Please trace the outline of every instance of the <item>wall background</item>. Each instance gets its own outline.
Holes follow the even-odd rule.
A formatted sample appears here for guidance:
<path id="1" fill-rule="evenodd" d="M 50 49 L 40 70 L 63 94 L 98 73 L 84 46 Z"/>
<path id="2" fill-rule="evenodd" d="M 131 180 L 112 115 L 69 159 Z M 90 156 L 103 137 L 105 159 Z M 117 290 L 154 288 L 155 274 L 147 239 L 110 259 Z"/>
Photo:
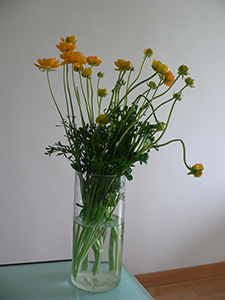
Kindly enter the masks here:
<path id="1" fill-rule="evenodd" d="M 182 162 L 182 153 L 180 144 L 174 144 L 161 149 L 159 153 L 152 151 L 148 166 L 135 166 L 133 182 L 128 184 L 127 196 L 124 253 L 124 262 L 133 273 L 143 273 L 225 261 L 225 187 L 224 183 L 225 167 L 224 153 L 225 143 L 223 128 L 225 127 L 224 74 L 225 57 L 224 53 L 225 43 L 225 1 L 193 0 L 188 1 L 180 0 L 113 0 L 75 0 L 55 1 L 0 0 L 0 63 L 1 67 L 0 96 L 0 231 L 0 264 L 63 259 L 71 258 L 72 218 L 74 176 L 71 167 L 62 159 L 43 155 L 45 147 L 60 139 L 62 132 L 54 127 L 59 120 L 49 94 L 45 75 L 32 65 L 38 58 L 59 56 L 56 47 L 61 36 L 75 35 L 78 39 L 78 50 L 87 55 L 98 55 L 103 62 L 99 69 L 107 74 L 103 80 L 109 91 L 115 81 L 114 61 L 121 58 L 131 61 L 138 68 L 143 55 L 143 49 L 150 47 L 154 50 L 154 57 L 169 65 L 175 74 L 179 65 L 184 63 L 190 67 L 192 76 L 196 81 L 196 89 L 186 89 L 183 99 L 177 106 L 165 140 L 172 138 L 182 138 L 187 146 L 187 160 L 192 165 L 201 161 L 205 167 L 204 177 L 198 179 L 186 175 L 187 171 Z M 56 96 L 61 94 L 61 78 L 57 72 L 51 76 Z"/>

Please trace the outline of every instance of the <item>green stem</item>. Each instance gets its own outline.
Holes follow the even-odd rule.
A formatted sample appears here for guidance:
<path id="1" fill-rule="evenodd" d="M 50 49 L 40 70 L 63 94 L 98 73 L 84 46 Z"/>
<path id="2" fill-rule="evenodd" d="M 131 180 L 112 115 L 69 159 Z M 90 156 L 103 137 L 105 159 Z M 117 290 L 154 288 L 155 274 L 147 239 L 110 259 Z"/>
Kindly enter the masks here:
<path id="1" fill-rule="evenodd" d="M 143 60 L 138 74 L 134 81 L 131 83 L 128 89 L 128 92 L 129 90 L 139 78 L 142 72 L 144 64 L 146 60 L 147 56 L 145 56 Z"/>
<path id="2" fill-rule="evenodd" d="M 94 123 L 94 106 L 93 99 L 94 95 L 93 91 L 93 87 L 91 77 L 89 80 L 91 92 L 91 110 L 92 124 Z"/>
<path id="3" fill-rule="evenodd" d="M 66 102 L 67 114 L 70 124 L 71 123 L 70 116 L 70 112 L 68 98 L 67 94 L 66 79 L 66 68 L 64 64 L 63 69 L 63 81 L 64 93 Z"/>
<path id="4" fill-rule="evenodd" d="M 69 81 L 69 73 L 68 75 L 69 71 L 68 69 L 69 67 L 67 63 L 66 68 L 66 75 L 67 89 L 69 97 L 70 104 L 72 117 L 73 123 L 75 125 L 74 121 L 75 119 L 73 104 L 72 99 L 70 88 Z"/>
<path id="5" fill-rule="evenodd" d="M 89 105 L 88 100 L 85 94 L 83 85 L 81 72 L 79 70 L 79 75 L 81 88 L 83 96 L 83 97 L 85 101 L 86 110 L 90 124 L 91 124 L 91 120 L 90 109 Z"/>
<path id="6" fill-rule="evenodd" d="M 66 135 L 71 148 L 72 150 L 72 144 L 70 138 L 69 138 L 67 129 L 65 121 L 58 105 L 54 96 L 51 85 L 49 74 L 50 70 L 47 70 L 46 72 L 47 76 L 47 80 L 51 96 L 52 96 L 52 98 L 57 110 L 62 122 L 62 124 L 63 124 Z"/>
<path id="7" fill-rule="evenodd" d="M 182 146 L 183 152 L 183 161 L 185 165 L 187 168 L 188 169 L 191 171 L 191 167 L 187 164 L 186 157 L 186 148 L 184 143 L 183 140 L 179 139 L 175 139 L 171 140 L 165 143 L 161 144 L 156 147 L 159 147 L 157 148 L 162 147 L 174 142 L 180 142 Z"/>
<path id="8" fill-rule="evenodd" d="M 75 78 L 74 74 L 75 72 L 76 71 L 72 70 L 72 79 L 74 91 L 76 98 L 80 113 L 80 115 L 83 127 L 85 126 L 85 123 L 83 114 L 81 105 L 80 96 L 78 91 L 78 87 L 77 89 L 75 82 Z"/>

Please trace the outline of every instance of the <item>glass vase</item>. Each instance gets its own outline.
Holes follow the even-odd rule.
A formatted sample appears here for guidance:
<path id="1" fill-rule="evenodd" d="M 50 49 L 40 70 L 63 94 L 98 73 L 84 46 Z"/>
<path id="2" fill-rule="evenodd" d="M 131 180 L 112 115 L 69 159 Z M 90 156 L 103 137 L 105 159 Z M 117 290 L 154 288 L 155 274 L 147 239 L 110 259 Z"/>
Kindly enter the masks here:
<path id="1" fill-rule="evenodd" d="M 124 227 L 125 197 L 125 176 L 93 175 L 79 173 L 75 172 L 74 214 L 73 227 L 73 250 L 71 279 L 72 283 L 77 287 L 83 290 L 93 292 L 103 292 L 114 288 L 120 283 L 122 266 L 123 237 Z"/>

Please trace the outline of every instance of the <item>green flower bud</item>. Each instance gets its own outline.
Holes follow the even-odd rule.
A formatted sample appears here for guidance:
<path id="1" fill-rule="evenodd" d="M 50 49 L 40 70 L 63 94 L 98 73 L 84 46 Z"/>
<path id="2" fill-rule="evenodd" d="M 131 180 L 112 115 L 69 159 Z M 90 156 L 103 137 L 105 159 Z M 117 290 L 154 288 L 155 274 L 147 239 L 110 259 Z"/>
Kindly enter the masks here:
<path id="1" fill-rule="evenodd" d="M 157 84 L 155 82 L 151 81 L 147 84 L 151 89 L 156 89 L 157 88 Z"/>
<path id="2" fill-rule="evenodd" d="M 163 122 L 159 122 L 161 123 L 157 123 L 155 126 L 156 130 L 159 131 L 164 131 L 166 127 L 166 124 Z"/>
<path id="3" fill-rule="evenodd" d="M 195 80 L 190 77 L 187 77 L 185 80 L 186 84 L 191 87 L 193 87 L 195 83 Z"/>
<path id="4" fill-rule="evenodd" d="M 181 75 L 188 75 L 190 72 L 189 68 L 185 65 L 181 65 L 178 69 L 178 74 Z"/>
<path id="5" fill-rule="evenodd" d="M 182 100 L 182 94 L 180 93 L 174 93 L 173 98 L 180 101 Z"/>
<path id="6" fill-rule="evenodd" d="M 97 75 L 99 78 L 103 78 L 105 74 L 102 72 L 98 72 Z"/>

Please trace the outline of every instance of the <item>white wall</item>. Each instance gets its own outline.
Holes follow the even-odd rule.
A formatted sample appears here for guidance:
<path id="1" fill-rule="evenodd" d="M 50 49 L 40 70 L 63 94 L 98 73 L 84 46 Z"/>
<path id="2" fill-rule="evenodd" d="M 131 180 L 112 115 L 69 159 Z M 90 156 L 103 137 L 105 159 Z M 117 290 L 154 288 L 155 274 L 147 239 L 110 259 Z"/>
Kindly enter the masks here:
<path id="1" fill-rule="evenodd" d="M 54 127 L 59 121 L 48 91 L 45 75 L 32 65 L 38 58 L 58 56 L 58 51 L 54 45 L 59 43 L 59 38 L 74 34 L 78 39 L 78 50 L 87 55 L 98 55 L 104 62 L 100 69 L 108 75 L 103 79 L 109 91 L 115 81 L 114 61 L 120 58 L 131 60 L 137 69 L 142 57 L 142 49 L 150 47 L 154 50 L 154 57 L 169 65 L 174 73 L 179 65 L 186 64 L 191 68 L 191 75 L 196 81 L 196 88 L 186 90 L 183 100 L 178 103 L 165 141 L 171 138 L 183 138 L 188 147 L 187 156 L 190 165 L 201 161 L 205 167 L 205 174 L 200 180 L 186 175 L 187 171 L 182 162 L 182 152 L 179 144 L 173 144 L 157 152 L 153 151 L 147 166 L 136 166 L 134 173 L 134 180 L 128 184 L 126 212 L 124 262 L 133 273 L 142 273 L 225 261 L 225 187 L 224 182 L 225 168 L 224 151 L 225 103 L 224 90 L 225 42 L 224 38 L 225 26 L 225 1 L 191 0 L 113 0 L 63 0 L 41 0 L 37 1 L 19 0 L 5 0 L 0 2 L 0 64 L 1 68 L 0 95 L 0 145 L 1 149 L 0 162 L 0 264 L 30 261 L 57 260 L 71 257 L 72 212 L 74 174 L 67 162 L 59 158 L 49 158 L 43 154 L 45 147 L 61 138 L 62 132 Z M 56 77 L 55 92 L 60 95 L 61 90 Z"/>

